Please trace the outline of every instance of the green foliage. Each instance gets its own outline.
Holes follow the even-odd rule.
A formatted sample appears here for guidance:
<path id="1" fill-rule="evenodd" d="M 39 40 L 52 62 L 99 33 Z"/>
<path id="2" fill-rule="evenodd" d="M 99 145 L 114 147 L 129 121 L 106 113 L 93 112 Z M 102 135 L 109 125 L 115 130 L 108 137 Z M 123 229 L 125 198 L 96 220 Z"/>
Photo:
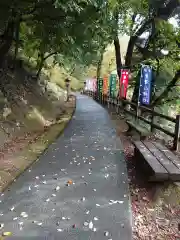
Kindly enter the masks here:
<path id="1" fill-rule="evenodd" d="M 1 11 L 5 12 L 0 17 L 0 28 L 2 33 L 4 32 L 9 20 L 16 22 L 19 18 L 21 22 L 20 31 L 20 46 L 27 57 L 30 58 L 36 59 L 37 66 L 41 65 L 42 61 L 46 60 L 48 56 L 59 54 L 55 59 L 55 63 L 61 65 L 66 63 L 75 62 L 78 64 L 86 66 L 90 64 L 95 64 L 98 59 L 99 51 L 102 43 L 107 44 L 110 39 L 110 34 L 107 34 L 109 30 L 108 24 L 107 24 L 110 19 L 109 15 L 107 15 L 107 7 L 104 1 L 96 1 L 92 0 L 86 1 L 81 0 L 77 1 L 68 0 L 64 1 L 57 0 L 55 1 L 44 0 L 36 1 L 29 0 L 27 1 L 23 0 L 13 1 L 13 3 L 9 0 L 1 2 L 0 7 Z M 11 30 L 15 32 L 15 28 Z"/>
<path id="2" fill-rule="evenodd" d="M 180 28 L 174 28 L 167 20 L 173 12 L 177 5 L 177 0 L 160 0 L 156 1 L 152 0 L 110 0 L 106 1 L 102 0 L 62 0 L 2 0 L 0 4 L 0 61 L 13 45 L 18 46 L 26 57 L 35 63 L 39 74 L 44 65 L 51 56 L 53 64 L 65 69 L 68 74 L 83 81 L 83 78 L 90 72 L 94 75 L 94 66 L 98 65 L 107 46 L 120 36 L 126 34 L 130 36 L 131 48 L 126 57 L 129 66 L 134 65 L 134 76 L 136 76 L 140 63 L 148 62 L 152 65 L 156 72 L 161 71 L 156 80 L 158 87 L 166 86 L 167 68 L 170 73 L 169 78 L 173 76 L 175 70 L 179 69 L 179 63 L 177 59 L 179 52 L 177 41 L 180 35 Z M 142 39 L 143 32 L 148 35 L 145 46 L 142 50 L 136 47 L 138 41 Z M 161 54 L 162 49 L 170 52 L 166 57 Z M 138 60 L 134 61 L 134 55 Z M 17 27 L 20 21 L 20 28 Z M 106 69 L 107 74 L 110 70 Z M 166 65 L 170 64 L 171 68 Z M 111 60 L 114 64 L 114 59 Z M 135 49 L 137 55 L 135 56 Z"/>

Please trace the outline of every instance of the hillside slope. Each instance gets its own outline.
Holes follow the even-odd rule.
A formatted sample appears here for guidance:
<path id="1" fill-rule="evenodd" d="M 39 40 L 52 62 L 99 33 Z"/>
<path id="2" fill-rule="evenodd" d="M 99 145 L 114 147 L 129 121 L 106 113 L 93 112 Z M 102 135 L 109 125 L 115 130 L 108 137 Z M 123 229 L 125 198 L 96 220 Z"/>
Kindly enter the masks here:
<path id="1" fill-rule="evenodd" d="M 0 192 L 15 178 L 34 161 L 38 159 L 39 154 L 44 151 L 51 141 L 52 142 L 63 129 L 71 117 L 75 106 L 75 103 L 73 99 L 69 102 L 65 102 L 66 96 L 65 90 L 61 88 L 43 72 L 39 81 L 37 83 L 33 72 L 29 71 L 29 67 L 25 64 L 18 67 L 18 63 L 14 71 L 10 68 L 11 64 L 8 60 L 0 74 L 0 156 Z"/>
<path id="2" fill-rule="evenodd" d="M 79 89 L 79 81 L 75 78 L 68 76 L 68 73 L 62 68 L 55 66 L 49 65 L 45 68 L 44 68 L 38 82 L 34 77 L 35 73 L 29 65 L 21 60 L 17 60 L 15 70 L 13 70 L 8 66 L 11 66 L 11 59 L 9 56 L 0 74 L 0 147 L 2 147 L 6 141 L 10 141 L 15 137 L 20 137 L 30 132 L 43 131 L 47 127 L 59 120 L 66 110 L 64 101 L 66 96 L 65 86 L 64 82 L 65 78 L 69 77 L 71 81 L 71 85 L 72 89 Z"/>

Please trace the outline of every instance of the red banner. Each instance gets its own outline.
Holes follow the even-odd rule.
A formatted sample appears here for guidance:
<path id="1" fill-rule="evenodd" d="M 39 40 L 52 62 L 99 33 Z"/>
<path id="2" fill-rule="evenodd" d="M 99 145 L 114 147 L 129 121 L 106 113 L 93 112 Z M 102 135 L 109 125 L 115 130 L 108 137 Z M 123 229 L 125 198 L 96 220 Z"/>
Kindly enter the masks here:
<path id="1" fill-rule="evenodd" d="M 108 94 L 108 77 L 105 76 L 103 80 L 103 94 L 106 95 Z"/>
<path id="2" fill-rule="evenodd" d="M 119 92 L 120 90 L 119 94 L 120 98 L 126 98 L 128 85 L 129 77 L 129 71 L 126 69 L 122 69 L 121 72 L 121 77 L 119 83 L 120 85 Z"/>

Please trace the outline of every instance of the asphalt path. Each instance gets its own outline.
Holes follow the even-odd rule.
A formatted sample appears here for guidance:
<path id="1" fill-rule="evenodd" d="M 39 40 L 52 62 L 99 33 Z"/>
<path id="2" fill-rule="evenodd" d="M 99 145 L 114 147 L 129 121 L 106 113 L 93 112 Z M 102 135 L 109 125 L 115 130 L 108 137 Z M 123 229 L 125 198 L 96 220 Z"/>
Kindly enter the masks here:
<path id="1" fill-rule="evenodd" d="M 56 239 L 73 240 L 132 240 L 132 224 L 126 165 L 123 154 L 122 146 L 107 112 L 104 108 L 94 101 L 86 96 L 81 95 L 77 95 L 77 104 L 74 116 L 62 135 L 50 146 L 35 164 L 23 174 L 0 197 L 0 219 L 1 233 L 11 231 L 12 235 L 4 239 L 31 240 L 52 240 Z"/>

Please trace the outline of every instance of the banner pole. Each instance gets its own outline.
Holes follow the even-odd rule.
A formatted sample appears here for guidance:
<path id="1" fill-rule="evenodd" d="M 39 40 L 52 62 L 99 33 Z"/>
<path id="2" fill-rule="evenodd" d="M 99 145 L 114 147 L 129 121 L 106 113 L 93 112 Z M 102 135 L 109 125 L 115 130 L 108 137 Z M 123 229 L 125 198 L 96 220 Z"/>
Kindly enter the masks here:
<path id="1" fill-rule="evenodd" d="M 142 69 L 144 65 L 142 65 L 141 68 L 141 73 L 139 87 L 138 100 L 136 111 L 136 121 L 137 121 L 139 114 L 139 108 L 141 104 L 140 99 L 141 95 L 140 97 L 141 93 L 142 81 Z"/>

